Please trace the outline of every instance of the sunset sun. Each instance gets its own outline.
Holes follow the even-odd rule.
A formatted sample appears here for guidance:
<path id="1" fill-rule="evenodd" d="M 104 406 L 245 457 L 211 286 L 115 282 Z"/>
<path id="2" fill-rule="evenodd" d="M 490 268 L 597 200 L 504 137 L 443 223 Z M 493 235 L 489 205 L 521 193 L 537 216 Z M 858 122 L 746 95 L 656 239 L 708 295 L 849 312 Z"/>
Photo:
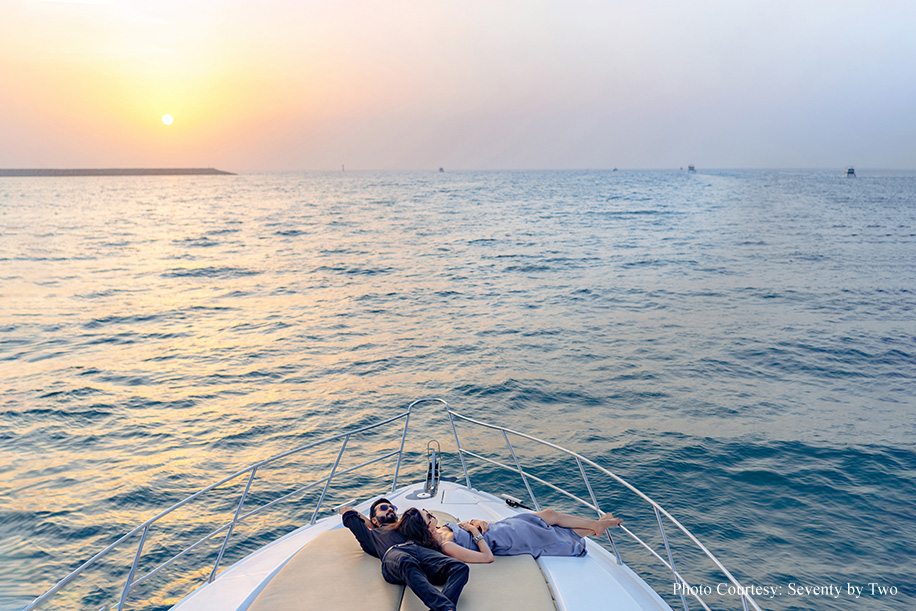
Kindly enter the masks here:
<path id="1" fill-rule="evenodd" d="M 169 114 L 164 114 L 161 119 L 164 124 L 168 126 L 168 125 L 172 125 L 174 118 Z"/>

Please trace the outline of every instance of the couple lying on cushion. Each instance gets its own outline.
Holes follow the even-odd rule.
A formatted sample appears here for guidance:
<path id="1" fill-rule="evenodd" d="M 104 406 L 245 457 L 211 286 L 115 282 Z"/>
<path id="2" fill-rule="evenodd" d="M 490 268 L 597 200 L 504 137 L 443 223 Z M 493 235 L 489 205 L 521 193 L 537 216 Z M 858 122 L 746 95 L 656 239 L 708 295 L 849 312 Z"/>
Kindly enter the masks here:
<path id="1" fill-rule="evenodd" d="M 477 520 L 441 525 L 430 511 L 409 507 L 399 519 L 397 509 L 389 500 L 382 498 L 371 504 L 369 519 L 350 507 L 342 507 L 343 523 L 354 534 L 364 551 L 382 559 L 382 575 L 389 583 L 407 584 L 432 611 L 453 611 L 468 577 L 467 563 L 490 563 L 496 555 L 581 556 L 586 553 L 584 536 L 600 536 L 607 529 L 618 526 L 622 521 L 608 513 L 595 520 L 566 515 L 549 509 L 535 513 L 515 515 L 493 523 Z M 445 584 L 441 593 L 429 583 Z"/>

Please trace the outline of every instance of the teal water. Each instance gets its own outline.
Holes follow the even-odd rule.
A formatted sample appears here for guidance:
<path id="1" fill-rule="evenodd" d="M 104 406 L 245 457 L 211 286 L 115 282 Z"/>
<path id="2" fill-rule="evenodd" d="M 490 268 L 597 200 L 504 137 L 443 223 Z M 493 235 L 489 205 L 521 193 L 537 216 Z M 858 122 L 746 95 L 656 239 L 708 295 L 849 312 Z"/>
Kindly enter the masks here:
<path id="1" fill-rule="evenodd" d="M 746 583 L 783 586 L 780 595 L 757 600 L 766 610 L 916 608 L 916 483 L 916 315 L 916 172 L 863 172 L 854 180 L 826 171 L 725 171 L 701 173 L 622 172 L 288 173 L 211 177 L 12 178 L 0 184 L 0 609 L 20 608 L 118 535 L 226 473 L 335 429 L 394 415 L 416 398 L 440 395 L 459 411 L 560 443 L 601 461 L 667 507 Z M 896 588 L 897 594 L 790 595 L 789 586 L 849 585 Z M 334 491 L 340 503 L 361 489 Z M 482 469 L 483 487 L 500 477 Z M 72 608 L 89 608 L 91 592 Z M 297 523 L 290 517 L 271 536 Z"/>

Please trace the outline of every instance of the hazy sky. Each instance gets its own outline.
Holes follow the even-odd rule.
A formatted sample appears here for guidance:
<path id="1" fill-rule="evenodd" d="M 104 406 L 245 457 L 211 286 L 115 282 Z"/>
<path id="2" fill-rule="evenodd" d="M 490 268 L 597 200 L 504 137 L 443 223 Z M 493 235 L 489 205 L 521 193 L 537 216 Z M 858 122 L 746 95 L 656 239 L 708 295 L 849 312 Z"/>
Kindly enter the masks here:
<path id="1" fill-rule="evenodd" d="M 426 0 L 92 1 L 0 0 L 0 167 L 80 167 L 213 166 L 229 170 L 439 168 L 536 168 L 785 167 L 846 167 L 916 168 L 916 0 L 684 0 L 604 1 Z M 167 112 L 175 118 L 169 127 L 161 121 Z"/>

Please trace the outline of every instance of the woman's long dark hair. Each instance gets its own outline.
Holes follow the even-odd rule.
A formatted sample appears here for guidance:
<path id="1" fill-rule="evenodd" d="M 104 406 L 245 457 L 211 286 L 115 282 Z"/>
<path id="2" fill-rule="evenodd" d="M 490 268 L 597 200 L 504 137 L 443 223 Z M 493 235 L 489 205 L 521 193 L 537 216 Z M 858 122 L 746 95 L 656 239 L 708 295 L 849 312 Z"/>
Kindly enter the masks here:
<path id="1" fill-rule="evenodd" d="M 406 538 L 422 546 L 438 551 L 440 550 L 440 545 L 429 529 L 423 515 L 419 509 L 413 508 L 408 508 L 402 515 L 395 525 L 395 529 Z"/>

